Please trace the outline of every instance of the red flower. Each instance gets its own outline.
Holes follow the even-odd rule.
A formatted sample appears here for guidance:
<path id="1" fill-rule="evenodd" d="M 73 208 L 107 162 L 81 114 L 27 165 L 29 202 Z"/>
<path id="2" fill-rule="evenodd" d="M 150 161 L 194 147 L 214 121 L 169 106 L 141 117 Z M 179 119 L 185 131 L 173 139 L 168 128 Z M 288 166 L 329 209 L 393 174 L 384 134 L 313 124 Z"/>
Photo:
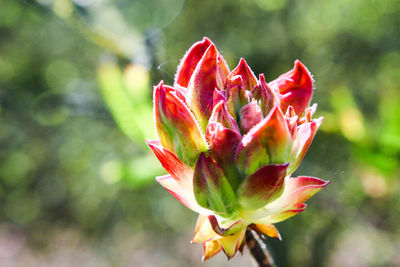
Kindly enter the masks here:
<path id="1" fill-rule="evenodd" d="M 207 37 L 190 48 L 180 63 L 175 79 L 174 87 L 164 85 L 162 81 L 154 88 L 154 112 L 156 129 L 160 140 L 147 142 L 169 175 L 157 177 L 157 181 L 182 203 L 199 214 L 193 242 L 203 243 L 205 260 L 223 250 L 229 258 L 234 256 L 237 251 L 245 242 L 244 235 L 248 226 L 271 237 L 280 238 L 278 231 L 273 224 L 284 220 L 306 209 L 304 202 L 329 183 L 314 177 L 290 177 L 305 155 L 323 118 L 312 119 L 316 106 L 309 107 L 313 91 L 313 79 L 306 67 L 297 59 L 293 69 L 268 84 L 262 74 L 257 78 L 244 59 L 240 60 L 239 65 L 231 72 L 217 48 Z"/>

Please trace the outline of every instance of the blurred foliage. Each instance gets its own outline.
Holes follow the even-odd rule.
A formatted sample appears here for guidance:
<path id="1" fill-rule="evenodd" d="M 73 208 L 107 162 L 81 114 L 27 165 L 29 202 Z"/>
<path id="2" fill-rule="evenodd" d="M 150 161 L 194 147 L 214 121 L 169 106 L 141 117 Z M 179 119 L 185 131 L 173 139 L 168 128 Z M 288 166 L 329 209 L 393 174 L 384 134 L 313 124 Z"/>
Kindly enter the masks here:
<path id="1" fill-rule="evenodd" d="M 400 266 L 400 227 L 400 183 L 400 0 L 330 0 L 324 1 L 264 0 L 236 1 L 186 0 L 0 0 L 0 250 L 1 266 L 57 266 L 61 260 L 68 266 L 200 266 L 201 247 L 187 244 L 194 228 L 195 214 L 186 209 L 154 182 L 154 176 L 163 174 L 163 170 L 144 145 L 144 138 L 154 138 L 151 95 L 152 86 L 162 79 L 171 85 L 178 62 L 190 45 L 204 36 L 210 37 L 222 51 L 232 69 L 243 56 L 256 73 L 265 73 L 268 81 L 290 69 L 295 58 L 302 60 L 314 75 L 316 88 L 313 101 L 319 104 L 318 115 L 325 116 L 324 123 L 297 174 L 307 174 L 331 180 L 332 184 L 311 200 L 312 205 L 300 215 L 278 225 L 284 241 L 267 240 L 279 266 Z M 248 264 L 248 257 L 237 256 L 230 264 L 238 266 Z M 221 255 L 204 266 L 223 266 L 226 261 Z"/>

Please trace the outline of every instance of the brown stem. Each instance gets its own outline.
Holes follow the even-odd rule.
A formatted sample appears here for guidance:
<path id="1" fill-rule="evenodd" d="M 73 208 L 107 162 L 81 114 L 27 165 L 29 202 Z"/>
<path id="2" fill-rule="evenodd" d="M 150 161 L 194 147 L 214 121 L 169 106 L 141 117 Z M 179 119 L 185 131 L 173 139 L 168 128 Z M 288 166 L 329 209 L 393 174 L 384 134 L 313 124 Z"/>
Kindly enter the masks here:
<path id="1" fill-rule="evenodd" d="M 276 266 L 272 257 L 264 243 L 261 241 L 260 237 L 256 233 L 249 229 L 246 232 L 246 244 L 249 249 L 250 252 L 257 265 L 257 266 L 262 267 L 277 267 Z"/>

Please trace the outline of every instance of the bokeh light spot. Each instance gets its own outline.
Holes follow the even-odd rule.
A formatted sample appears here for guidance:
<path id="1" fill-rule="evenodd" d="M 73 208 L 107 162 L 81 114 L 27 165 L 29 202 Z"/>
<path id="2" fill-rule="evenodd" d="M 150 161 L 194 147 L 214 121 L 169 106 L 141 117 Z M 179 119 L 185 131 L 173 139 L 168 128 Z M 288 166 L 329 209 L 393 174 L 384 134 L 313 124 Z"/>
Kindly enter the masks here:
<path id="1" fill-rule="evenodd" d="M 108 184 L 112 184 L 118 182 L 121 178 L 123 173 L 122 170 L 122 163 L 116 160 L 111 160 L 102 164 L 101 168 L 100 169 L 100 174 L 103 181 Z"/>

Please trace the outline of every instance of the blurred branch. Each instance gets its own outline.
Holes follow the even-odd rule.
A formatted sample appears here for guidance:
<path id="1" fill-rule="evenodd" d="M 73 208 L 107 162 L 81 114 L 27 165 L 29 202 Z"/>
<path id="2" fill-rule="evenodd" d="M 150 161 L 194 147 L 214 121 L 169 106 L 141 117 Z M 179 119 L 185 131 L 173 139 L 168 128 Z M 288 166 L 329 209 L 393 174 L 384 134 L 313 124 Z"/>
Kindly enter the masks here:
<path id="1" fill-rule="evenodd" d="M 246 233 L 246 243 L 253 258 L 257 265 L 257 266 L 262 267 L 276 267 L 276 266 L 272 257 L 264 243 L 262 242 L 255 232 L 250 231 L 252 230 L 247 230 Z"/>
<path id="2" fill-rule="evenodd" d="M 121 58 L 127 60 L 132 60 L 129 56 L 124 53 L 117 41 L 114 40 L 103 35 L 98 33 L 92 29 L 88 27 L 85 23 L 83 23 L 77 14 L 74 7 L 72 14 L 68 18 L 64 18 L 65 20 L 70 26 L 75 28 L 81 33 L 90 41 L 99 46 L 107 50 L 112 52 Z"/>

